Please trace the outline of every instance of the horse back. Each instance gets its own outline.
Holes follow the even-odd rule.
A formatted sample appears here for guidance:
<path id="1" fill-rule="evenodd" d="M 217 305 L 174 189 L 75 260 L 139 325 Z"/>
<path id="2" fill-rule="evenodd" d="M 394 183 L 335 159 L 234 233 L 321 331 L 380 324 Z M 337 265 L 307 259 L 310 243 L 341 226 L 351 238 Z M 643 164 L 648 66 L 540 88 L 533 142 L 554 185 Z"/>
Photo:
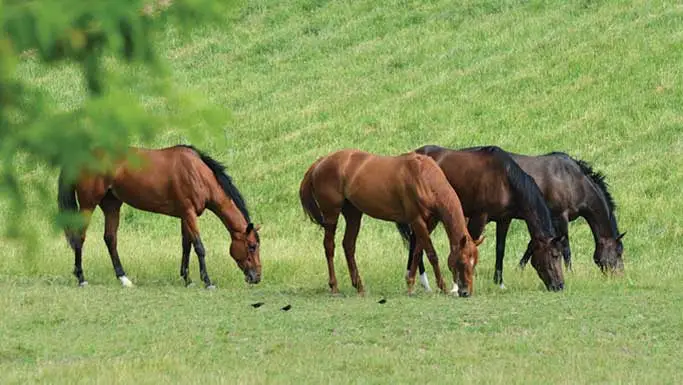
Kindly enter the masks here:
<path id="1" fill-rule="evenodd" d="M 139 209 L 175 216 L 181 216 L 187 209 L 194 209 L 198 214 L 204 210 L 206 202 L 220 195 L 220 189 L 210 169 L 206 166 L 192 149 L 180 146 L 155 150 L 153 149 L 131 148 L 133 158 L 120 164 L 115 170 L 110 187 L 115 196 L 124 202 Z"/>
<path id="2" fill-rule="evenodd" d="M 466 216 L 486 213 L 491 217 L 503 216 L 514 210 L 513 194 L 506 173 L 504 165 L 491 154 L 477 149 L 459 151 L 433 146 L 426 146 L 416 150 L 434 159 L 445 175 L 449 183 L 458 195 Z"/>
<path id="3" fill-rule="evenodd" d="M 570 218 L 576 217 L 582 209 L 592 189 L 589 180 L 579 167 L 568 155 L 561 153 L 553 153 L 539 156 L 530 156 L 514 154 L 513 158 L 524 171 L 533 178 L 541 191 L 550 210 L 556 213 L 567 213 Z"/>

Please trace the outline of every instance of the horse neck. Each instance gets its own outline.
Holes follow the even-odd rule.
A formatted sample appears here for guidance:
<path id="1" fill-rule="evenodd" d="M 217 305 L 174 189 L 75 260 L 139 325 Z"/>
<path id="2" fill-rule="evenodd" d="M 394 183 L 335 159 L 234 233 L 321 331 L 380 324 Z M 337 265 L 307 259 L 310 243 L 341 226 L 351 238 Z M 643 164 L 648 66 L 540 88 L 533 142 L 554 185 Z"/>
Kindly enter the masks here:
<path id="1" fill-rule="evenodd" d="M 587 197 L 584 207 L 581 211 L 581 215 L 587 220 L 592 232 L 596 244 L 600 238 L 616 238 L 618 235 L 617 225 L 612 212 L 610 212 L 607 202 L 599 187 L 589 181 L 585 181 L 586 185 Z"/>
<path id="2" fill-rule="evenodd" d="M 435 190 L 436 200 L 436 208 L 440 218 L 444 226 L 452 251 L 459 247 L 463 235 L 469 235 L 466 225 L 466 221 L 462 211 L 462 207 L 454 190 L 449 185 L 445 188 L 439 188 Z"/>
<path id="3" fill-rule="evenodd" d="M 552 220 L 551 213 L 539 189 L 534 184 L 531 191 L 517 191 L 517 194 L 526 194 L 522 196 L 518 196 L 517 203 L 521 209 L 521 216 L 525 221 L 529 232 L 532 238 L 539 239 L 554 237 L 556 233 Z"/>
<path id="4" fill-rule="evenodd" d="M 216 214 L 229 232 L 233 236 L 238 233 L 244 232 L 248 224 L 243 215 L 231 199 L 225 197 L 225 199 L 221 199 L 217 202 L 209 206 L 209 209 Z"/>

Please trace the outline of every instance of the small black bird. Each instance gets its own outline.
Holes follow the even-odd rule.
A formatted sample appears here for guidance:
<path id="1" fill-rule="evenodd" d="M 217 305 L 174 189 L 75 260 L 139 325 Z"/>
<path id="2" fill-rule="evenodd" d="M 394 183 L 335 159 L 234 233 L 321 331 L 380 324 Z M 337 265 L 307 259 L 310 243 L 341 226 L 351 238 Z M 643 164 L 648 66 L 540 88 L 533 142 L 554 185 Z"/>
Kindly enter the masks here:
<path id="1" fill-rule="evenodd" d="M 284 311 L 288 311 L 290 310 L 292 306 L 289 304 L 285 306 L 280 309 Z"/>
<path id="2" fill-rule="evenodd" d="M 262 307 L 261 306 L 265 303 L 261 302 L 257 302 L 250 305 L 253 307 L 256 308 Z"/>

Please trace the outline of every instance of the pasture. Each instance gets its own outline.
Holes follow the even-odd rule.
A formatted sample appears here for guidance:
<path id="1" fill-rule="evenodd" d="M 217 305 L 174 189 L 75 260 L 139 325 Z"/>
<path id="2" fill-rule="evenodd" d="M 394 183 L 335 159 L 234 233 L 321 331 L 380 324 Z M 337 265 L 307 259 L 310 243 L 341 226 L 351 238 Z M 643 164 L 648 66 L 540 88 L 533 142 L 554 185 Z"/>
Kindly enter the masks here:
<path id="1" fill-rule="evenodd" d="M 176 84 L 205 96 L 232 116 L 229 126 L 196 133 L 191 126 L 164 128 L 150 148 L 189 142 L 222 162 L 245 197 L 255 223 L 261 224 L 263 282 L 249 287 L 228 253 L 229 237 L 219 221 L 209 212 L 199 220 L 209 273 L 218 289 L 185 288 L 179 274 L 181 244 L 179 220 L 123 207 L 118 243 L 122 263 L 136 287 L 124 290 L 116 279 L 103 240 L 102 212 L 95 212 L 84 250 L 84 271 L 90 286 L 80 289 L 72 274 L 73 254 L 61 235 L 39 213 L 56 213 L 57 171 L 26 163 L 26 184 L 45 177 L 55 181 L 54 199 L 43 203 L 34 196 L 27 202 L 38 246 L 30 253 L 2 238 L 0 265 L 0 383 L 420 383 L 680 383 L 683 379 L 683 270 L 680 251 L 683 246 L 683 88 L 683 5 L 667 1 L 463 1 L 385 1 L 263 0 L 246 2 L 219 26 L 198 26 L 192 41 L 180 41 L 172 30 L 162 37 L 159 48 L 171 65 Z M 336 270 L 342 297 L 329 296 L 321 229 L 308 221 L 298 201 L 299 183 L 309 165 L 320 156 L 347 146 L 386 155 L 404 153 L 426 144 L 459 147 L 492 144 L 526 155 L 562 150 L 604 172 L 617 205 L 618 226 L 624 232 L 624 277 L 604 277 L 592 262 L 593 240 L 584 219 L 569 224 L 574 271 L 565 273 L 565 291 L 547 293 L 531 265 L 521 272 L 516 266 L 529 240 L 525 226 L 516 220 L 510 228 L 505 261 L 505 291 L 494 285 L 495 227 L 489 224 L 481 248 L 473 297 L 465 299 L 421 291 L 408 298 L 404 281 L 406 250 L 393 224 L 364 217 L 356 257 L 367 295 L 358 298 L 350 282 L 341 246 L 343 220 L 337 233 Z M 49 89 L 57 109 L 70 109 L 82 100 L 81 84 L 74 84 L 76 69 L 68 65 L 46 68 L 27 59 L 20 74 Z M 446 239 L 440 225 L 433 241 L 445 268 Z M 194 252 L 189 267 L 194 282 L 200 281 Z M 144 83 L 144 75 L 132 68 L 129 74 Z"/>

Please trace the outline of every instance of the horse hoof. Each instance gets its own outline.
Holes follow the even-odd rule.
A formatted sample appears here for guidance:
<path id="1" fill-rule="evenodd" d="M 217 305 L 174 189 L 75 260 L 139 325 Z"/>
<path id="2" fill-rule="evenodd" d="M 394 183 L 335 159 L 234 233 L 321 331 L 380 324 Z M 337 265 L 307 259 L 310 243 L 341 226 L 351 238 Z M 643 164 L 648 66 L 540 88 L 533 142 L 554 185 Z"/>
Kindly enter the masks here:
<path id="1" fill-rule="evenodd" d="M 187 282 L 185 284 L 186 289 L 187 288 L 194 287 L 195 285 L 195 283 L 191 281 Z"/>
<path id="2" fill-rule="evenodd" d="M 432 291 L 433 290 L 429 287 L 424 287 L 424 291 L 427 293 L 431 293 Z"/>
<path id="3" fill-rule="evenodd" d="M 505 290 L 506 288 L 504 284 L 502 282 L 499 286 L 499 287 L 501 290 Z"/>
<path id="4" fill-rule="evenodd" d="M 211 284 L 207 286 L 206 285 L 206 289 L 212 291 L 216 289 L 216 286 L 212 284 Z"/>
<path id="5" fill-rule="evenodd" d="M 79 283 L 79 287 L 84 287 L 88 285 L 88 281 L 83 281 Z"/>
<path id="6" fill-rule="evenodd" d="M 125 276 L 120 276 L 119 279 L 123 287 L 134 287 L 134 284 Z"/>

